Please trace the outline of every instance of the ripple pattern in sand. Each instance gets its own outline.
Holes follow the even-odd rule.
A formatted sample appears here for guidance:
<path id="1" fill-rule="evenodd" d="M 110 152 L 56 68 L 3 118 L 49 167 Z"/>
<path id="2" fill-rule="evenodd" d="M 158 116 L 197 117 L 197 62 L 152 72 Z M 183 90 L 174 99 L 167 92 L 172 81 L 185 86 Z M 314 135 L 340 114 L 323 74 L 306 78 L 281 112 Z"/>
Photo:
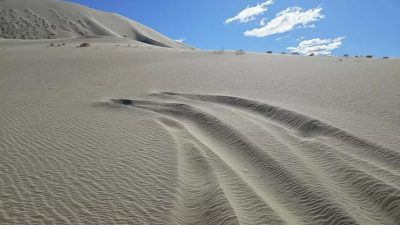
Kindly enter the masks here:
<path id="1" fill-rule="evenodd" d="M 128 99 L 114 99 L 89 106 L 60 102 L 55 103 L 54 110 L 44 116 L 42 110 L 48 103 L 34 96 L 22 106 L 16 107 L 15 102 L 21 102 L 22 97 L 17 94 L 0 109 L 6 120 L 1 120 L 0 207 L 0 224 L 250 224 L 400 224 L 400 155 L 398 151 L 364 139 L 344 130 L 300 113 L 257 101 L 230 96 L 169 93 L 152 93 L 146 100 Z M 75 110 L 64 110 L 73 105 Z M 81 112 L 76 115 L 67 112 Z"/>
<path id="2" fill-rule="evenodd" d="M 224 223 L 229 224 L 396 224 L 400 222 L 400 154 L 396 151 L 356 136 L 316 119 L 285 109 L 251 100 L 229 96 L 199 95 L 163 92 L 151 95 L 159 100 L 144 101 L 138 100 L 112 100 L 113 103 L 126 105 L 133 110 L 143 109 L 160 115 L 157 120 L 170 134 L 178 147 L 178 185 L 176 190 L 174 207 L 171 212 L 173 220 L 180 224 L 197 224 L 203 222 L 210 224 Z"/>

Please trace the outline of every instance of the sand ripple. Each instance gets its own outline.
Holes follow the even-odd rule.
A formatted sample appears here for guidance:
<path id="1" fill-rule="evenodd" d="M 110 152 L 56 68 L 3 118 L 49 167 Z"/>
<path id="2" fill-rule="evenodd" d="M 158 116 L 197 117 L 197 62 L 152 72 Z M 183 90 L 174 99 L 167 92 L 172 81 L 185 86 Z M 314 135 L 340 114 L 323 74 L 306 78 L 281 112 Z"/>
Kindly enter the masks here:
<path id="1" fill-rule="evenodd" d="M 45 116 L 41 115 L 43 106 L 34 101 L 26 102 L 30 107 L 17 108 L 10 104 L 2 107 L 2 115 L 25 115 L 17 119 L 2 120 L 0 151 L 2 157 L 0 167 L 0 224 L 250 224 L 400 224 L 400 153 L 396 150 L 377 144 L 315 118 L 293 111 L 254 100 L 229 96 L 185 94 L 165 92 L 152 94 L 144 99 L 114 99 L 103 101 L 85 109 L 81 105 L 74 110 L 85 114 L 71 115 L 60 104 L 60 110 Z"/>
<path id="2" fill-rule="evenodd" d="M 165 92 L 152 95 L 160 99 L 155 101 L 127 100 L 112 100 L 112 102 L 126 105 L 133 110 L 142 109 L 160 114 L 157 120 L 168 131 L 175 142 L 178 150 L 178 183 L 175 194 L 174 207 L 171 211 L 173 220 L 179 224 L 311 224 L 396 224 L 400 222 L 400 194 L 399 183 L 400 154 L 394 150 L 379 145 L 351 134 L 321 121 L 289 110 L 251 100 L 228 96 L 182 94 Z M 251 129 L 254 134 L 245 131 Z"/>

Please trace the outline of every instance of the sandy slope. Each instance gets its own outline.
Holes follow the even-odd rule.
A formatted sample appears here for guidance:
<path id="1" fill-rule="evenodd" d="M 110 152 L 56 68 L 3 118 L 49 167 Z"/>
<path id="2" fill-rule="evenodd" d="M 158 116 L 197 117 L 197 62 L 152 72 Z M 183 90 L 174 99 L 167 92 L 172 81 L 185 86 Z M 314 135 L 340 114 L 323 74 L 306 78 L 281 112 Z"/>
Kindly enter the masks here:
<path id="1" fill-rule="evenodd" d="M 0 224 L 292 224 L 400 224 L 400 117 L 400 59 L 378 59 L 292 56 L 282 55 L 224 53 L 195 51 L 135 22 L 114 14 L 104 13 L 74 4 L 52 0 L 0 0 L 0 37 L 0 57 Z M 76 47 L 89 41 L 90 47 Z M 22 38 L 39 40 L 13 40 L 9 38 Z"/>
<path id="2" fill-rule="evenodd" d="M 0 224 L 56 223 L 63 224 L 293 224 L 400 224 L 400 144 L 399 135 L 400 61 L 396 59 L 384 60 L 366 59 L 292 56 L 257 54 L 236 55 L 232 52 L 220 53 L 154 47 L 123 39 L 103 38 L 81 39 L 39 41 L 0 40 L 0 184 Z M 75 48 L 83 41 L 91 42 L 91 47 Z M 59 42 L 67 45 L 58 47 L 45 47 Z"/>
<path id="3" fill-rule="evenodd" d="M 59 0 L 0 0 L 0 38 L 19 39 L 53 39 L 77 37 L 90 36 L 108 36 L 124 38 L 136 40 L 145 43 L 158 46 L 180 48 L 190 48 L 190 47 L 170 39 L 159 33 L 136 22 L 117 14 L 108 13 L 88 8 L 80 5 Z"/>

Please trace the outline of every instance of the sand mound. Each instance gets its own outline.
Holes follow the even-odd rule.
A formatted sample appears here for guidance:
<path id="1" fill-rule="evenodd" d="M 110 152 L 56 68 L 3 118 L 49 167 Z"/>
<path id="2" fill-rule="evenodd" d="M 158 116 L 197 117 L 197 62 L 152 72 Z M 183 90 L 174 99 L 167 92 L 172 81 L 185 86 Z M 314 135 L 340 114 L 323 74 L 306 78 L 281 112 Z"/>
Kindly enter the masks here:
<path id="1" fill-rule="evenodd" d="M 80 5 L 57 0 L 4 0 L 0 2 L 0 38 L 15 39 L 52 39 L 78 37 L 99 36 L 111 36 L 136 40 L 144 43 L 163 47 L 186 48 L 190 47 L 170 39 L 138 23 L 117 14 L 107 13 L 85 7 Z"/>
<path id="2" fill-rule="evenodd" d="M 362 58 L 304 57 L 287 55 L 253 54 L 237 55 L 233 52 L 214 53 L 173 48 L 155 47 L 132 40 L 112 36 L 93 38 L 82 37 L 52 40 L 26 40 L 0 39 L 0 224 L 243 224 L 281 224 L 298 225 L 321 224 L 400 224 L 400 129 L 398 117 L 400 109 L 400 61 L 396 59 L 383 60 Z M 98 18 L 93 23 L 85 22 L 85 26 L 98 28 L 102 32 L 107 32 L 108 24 Z M 0 4 L 14 4 L 12 0 L 0 1 Z M 91 43 L 89 47 L 77 48 L 85 42 Z M 42 16 L 33 6 L 25 7 Z M 27 5 L 38 1 L 25 1 Z"/>

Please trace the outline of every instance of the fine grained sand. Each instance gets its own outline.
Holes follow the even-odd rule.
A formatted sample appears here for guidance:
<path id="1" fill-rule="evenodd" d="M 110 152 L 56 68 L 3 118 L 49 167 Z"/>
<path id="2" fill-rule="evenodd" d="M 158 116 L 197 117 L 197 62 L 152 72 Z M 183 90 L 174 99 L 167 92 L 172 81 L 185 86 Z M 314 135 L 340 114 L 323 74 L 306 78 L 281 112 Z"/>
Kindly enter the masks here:
<path id="1" fill-rule="evenodd" d="M 155 31 L 136 22 L 117 14 L 104 12 L 92 9 L 73 3 L 56 0 L 0 0 L 0 38 L 15 39 L 54 39 L 87 36 L 108 36 L 131 39 L 158 46 L 180 48 L 190 48 L 184 44 L 174 41 Z"/>
<path id="2" fill-rule="evenodd" d="M 233 52 L 216 53 L 183 49 L 162 48 L 142 42 L 114 36 L 99 38 L 80 37 L 51 40 L 0 40 L 0 224 L 292 224 L 400 224 L 400 117 L 400 59 L 387 60 L 356 58 L 310 57 L 258 54 L 237 55 Z M 82 42 L 90 42 L 90 47 L 76 48 Z M 49 47 L 51 43 L 65 45 Z"/>

